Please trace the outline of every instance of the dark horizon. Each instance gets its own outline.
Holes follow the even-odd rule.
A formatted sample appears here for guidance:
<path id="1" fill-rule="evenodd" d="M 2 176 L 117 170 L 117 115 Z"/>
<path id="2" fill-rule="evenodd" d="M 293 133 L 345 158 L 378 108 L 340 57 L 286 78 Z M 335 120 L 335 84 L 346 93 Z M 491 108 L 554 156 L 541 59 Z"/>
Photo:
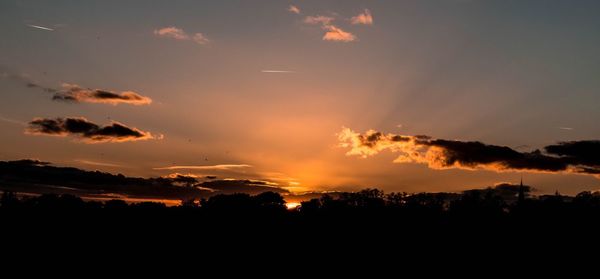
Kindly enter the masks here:
<path id="1" fill-rule="evenodd" d="M 302 202 L 327 195 L 335 197 L 365 190 L 351 191 L 340 190 L 323 192 L 315 191 L 300 193 L 294 193 L 263 181 L 224 179 L 215 176 L 199 177 L 181 175 L 151 178 L 129 177 L 123 175 L 97 171 L 87 171 L 76 168 L 55 166 L 51 163 L 37 160 L 24 159 L 15 161 L 0 161 L 0 191 L 11 192 L 24 197 L 48 194 L 61 195 L 65 194 L 72 195 L 88 200 L 104 201 L 115 200 L 122 200 L 132 203 L 147 201 L 161 203 L 170 206 L 177 206 L 183 203 L 196 202 L 213 196 L 227 194 L 243 194 L 256 195 L 267 192 L 271 192 L 281 194 L 289 208 L 297 207 Z M 518 189 L 524 189 L 529 198 L 537 199 L 557 195 L 570 199 L 578 195 L 571 196 L 560 194 L 558 190 L 553 193 L 542 193 L 530 185 L 523 185 L 522 177 L 520 183 L 503 183 L 454 192 L 405 192 L 397 193 L 391 192 L 390 195 L 401 194 L 405 195 L 428 194 L 457 197 L 463 194 L 475 191 L 496 191 L 506 202 L 513 203 L 517 200 Z M 596 191 L 584 191 L 580 193 L 600 194 Z M 367 189 L 377 189 L 377 187 L 370 187 Z"/>

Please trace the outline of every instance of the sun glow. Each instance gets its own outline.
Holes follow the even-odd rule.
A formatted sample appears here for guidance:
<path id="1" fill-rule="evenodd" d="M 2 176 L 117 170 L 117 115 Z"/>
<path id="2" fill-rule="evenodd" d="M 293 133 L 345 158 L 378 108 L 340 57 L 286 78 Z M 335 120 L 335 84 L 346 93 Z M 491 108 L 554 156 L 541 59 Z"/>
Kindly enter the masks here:
<path id="1" fill-rule="evenodd" d="M 286 203 L 286 206 L 288 210 L 293 210 L 299 207 L 301 204 L 297 202 L 290 202 Z"/>

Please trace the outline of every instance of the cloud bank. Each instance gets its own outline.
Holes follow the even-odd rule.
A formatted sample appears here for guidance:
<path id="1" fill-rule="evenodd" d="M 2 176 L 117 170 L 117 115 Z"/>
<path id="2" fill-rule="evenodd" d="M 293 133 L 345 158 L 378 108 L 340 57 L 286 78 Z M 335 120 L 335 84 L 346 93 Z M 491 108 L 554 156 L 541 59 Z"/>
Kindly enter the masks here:
<path id="1" fill-rule="evenodd" d="M 246 164 L 220 164 L 218 165 L 209 165 L 187 166 L 173 166 L 165 167 L 153 168 L 156 170 L 177 170 L 181 169 L 200 170 L 227 170 L 243 168 L 249 168 L 253 166 Z"/>
<path id="2" fill-rule="evenodd" d="M 338 137 L 341 147 L 350 148 L 346 155 L 366 157 L 373 156 L 385 150 L 400 154 L 393 162 L 398 163 L 417 163 L 424 164 L 433 169 L 449 169 L 454 168 L 475 170 L 480 169 L 497 171 L 520 170 L 557 173 L 561 172 L 600 175 L 600 141 L 596 140 L 562 142 L 544 147 L 544 151 L 520 152 L 505 146 L 490 145 L 475 141 L 465 141 L 438 139 L 434 139 L 428 136 L 415 136 L 387 134 L 372 130 L 362 133 L 358 133 L 348 128 L 343 128 Z"/>
<path id="3" fill-rule="evenodd" d="M 100 126 L 89 121 L 82 117 L 74 117 L 72 118 L 36 118 L 31 121 L 25 132 L 30 135 L 64 136 L 72 136 L 77 138 L 86 143 L 126 142 L 153 139 L 159 139 L 162 137 L 157 137 L 148 132 L 142 131 L 136 128 L 129 127 L 118 122 L 113 122 L 109 125 L 105 126 Z"/>

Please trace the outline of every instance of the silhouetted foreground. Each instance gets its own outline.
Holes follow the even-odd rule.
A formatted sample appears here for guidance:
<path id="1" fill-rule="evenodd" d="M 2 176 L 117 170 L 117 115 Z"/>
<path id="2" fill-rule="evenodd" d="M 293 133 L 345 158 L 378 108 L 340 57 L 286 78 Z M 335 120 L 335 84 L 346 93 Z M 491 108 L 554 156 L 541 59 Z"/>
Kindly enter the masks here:
<path id="1" fill-rule="evenodd" d="M 519 251 L 543 251 L 559 244 L 567 248 L 590 249 L 600 232 L 600 193 L 583 192 L 573 197 L 560 195 L 530 196 L 529 186 L 504 184 L 484 189 L 471 190 L 460 193 L 387 193 L 374 189 L 366 189 L 358 192 L 325 194 L 313 199 L 302 202 L 298 208 L 287 210 L 285 198 L 289 198 L 284 191 L 270 192 L 270 186 L 214 180 L 199 182 L 185 177 L 163 178 L 130 178 L 119 175 L 48 166 L 38 161 L 17 161 L 13 162 L 0 162 L 0 189 L 4 189 L 0 202 L 0 238 L 10 245 L 53 245 L 53 249 L 59 249 L 62 244 L 93 246 L 100 250 L 117 245 L 147 249 L 154 246 L 202 249 L 211 246 L 237 248 L 252 245 L 247 251 L 273 249 L 279 253 L 285 248 L 322 253 L 333 253 L 351 256 L 363 250 L 393 251 L 405 251 L 410 248 L 421 253 L 438 252 L 435 256 L 443 257 L 449 251 L 459 251 L 468 247 L 487 253 L 511 252 L 514 247 Z M 105 193 L 109 192 L 138 197 L 175 197 L 183 200 L 182 205 L 170 207 L 158 202 L 129 203 L 118 199 L 105 201 L 89 200 L 89 193 Z M 20 195 L 20 189 L 30 193 L 40 190 L 37 195 Z M 82 193 L 88 195 L 85 200 L 72 193 Z M 234 193 L 249 189 L 249 193 Z"/>
<path id="2" fill-rule="evenodd" d="M 60 195 L 46 194 L 40 196 L 18 198 L 14 192 L 4 192 L 0 201 L 0 217 L 2 222 L 21 223 L 40 227 L 60 225 L 77 227 L 88 225 L 108 228 L 112 226 L 121 228 L 141 226 L 148 226 L 178 230 L 197 228 L 205 232 L 227 230 L 231 228 L 260 231 L 276 230 L 277 234 L 299 232 L 311 234 L 333 232 L 356 233 L 360 231 L 383 236 L 412 233 L 431 233 L 433 229 L 448 232 L 462 232 L 466 230 L 483 230 L 496 233 L 512 233 L 516 230 L 530 229 L 549 232 L 558 230 L 575 231 L 594 231 L 600 224 L 600 193 L 583 192 L 574 197 L 551 195 L 532 198 L 516 199 L 520 186 L 502 185 L 495 188 L 466 191 L 462 194 L 448 193 L 422 193 L 418 194 L 394 193 L 386 194 L 373 188 L 353 193 L 338 193 L 335 197 L 325 194 L 321 198 L 303 202 L 300 207 L 288 211 L 283 197 L 279 193 L 267 192 L 253 196 L 245 194 L 216 195 L 196 203 L 191 201 L 175 207 L 168 207 L 161 203 L 147 202 L 129 204 L 122 200 L 98 201 L 85 201 L 75 196 L 67 194 Z"/>
<path id="3" fill-rule="evenodd" d="M 197 256 L 236 266 L 240 263 L 266 265 L 279 261 L 291 263 L 321 263 L 331 270 L 333 261 L 341 261 L 344 267 L 380 266 L 382 260 L 407 265 L 407 260 L 429 264 L 455 262 L 459 264 L 481 262 L 494 263 L 493 258 L 525 262 L 531 259 L 564 263 L 564 258 L 595 261 L 600 220 L 600 194 L 584 192 L 572 198 L 557 195 L 506 202 L 500 195 L 509 189 L 513 193 L 518 186 L 501 189 L 474 190 L 459 194 L 444 193 L 388 194 L 372 189 L 351 193 L 341 193 L 336 197 L 326 195 L 303 203 L 298 209 L 288 210 L 281 194 L 269 192 L 253 196 L 246 194 L 217 195 L 201 201 L 174 207 L 152 202 L 128 204 L 120 199 L 103 202 L 85 201 L 73 195 L 45 195 L 20 199 L 12 192 L 2 194 L 0 209 L 0 237 L 3 241 L 3 252 L 21 256 L 22 262 L 29 262 L 32 255 L 44 255 L 41 259 L 56 259 L 55 251 L 74 251 L 68 255 L 91 255 L 127 263 L 131 257 L 157 260 L 176 256 L 193 266 L 198 264 Z"/>

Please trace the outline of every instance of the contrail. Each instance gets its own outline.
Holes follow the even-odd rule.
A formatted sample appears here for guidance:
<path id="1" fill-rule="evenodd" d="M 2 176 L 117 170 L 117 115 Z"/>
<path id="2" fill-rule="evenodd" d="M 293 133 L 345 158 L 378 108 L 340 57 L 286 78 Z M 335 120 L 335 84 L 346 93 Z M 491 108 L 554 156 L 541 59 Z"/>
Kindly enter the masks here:
<path id="1" fill-rule="evenodd" d="M 261 70 L 262 73 L 295 73 L 295 71 L 279 70 Z"/>
<path id="2" fill-rule="evenodd" d="M 26 25 L 33 28 L 35 28 L 40 29 L 48 31 L 54 31 L 54 29 L 46 27 L 36 25 L 28 24 Z"/>
<path id="3" fill-rule="evenodd" d="M 26 124 L 28 123 L 17 120 L 9 118 L 3 117 L 1 114 L 0 116 L 0 121 L 1 121 L 5 122 L 19 125 L 24 126 L 28 125 Z"/>

